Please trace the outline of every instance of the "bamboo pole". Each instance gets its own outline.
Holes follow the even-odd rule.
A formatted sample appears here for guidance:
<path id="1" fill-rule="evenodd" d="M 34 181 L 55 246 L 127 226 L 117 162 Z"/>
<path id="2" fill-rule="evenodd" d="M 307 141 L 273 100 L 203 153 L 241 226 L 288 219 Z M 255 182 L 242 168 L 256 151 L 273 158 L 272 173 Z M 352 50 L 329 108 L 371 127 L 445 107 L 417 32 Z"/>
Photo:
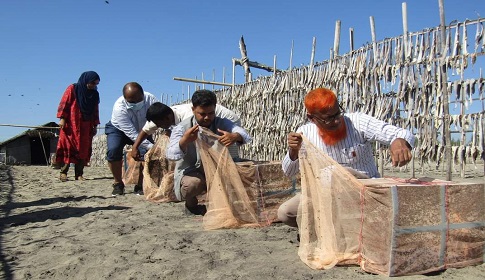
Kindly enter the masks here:
<path id="1" fill-rule="evenodd" d="M 354 49 L 354 30 L 353 28 L 349 28 L 349 33 L 350 51 L 352 52 Z"/>
<path id="2" fill-rule="evenodd" d="M 408 49 L 408 40 L 409 36 L 408 31 L 408 23 L 407 6 L 406 2 L 402 2 L 402 11 L 403 31 L 404 41 L 405 53 Z M 415 153 L 415 149 L 412 150 L 411 167 L 411 174 L 412 178 L 415 178 L 415 156 L 414 158 Z M 413 129 L 412 125 L 411 127 L 411 131 Z M 406 54 L 407 58 L 409 54 Z"/>
<path id="3" fill-rule="evenodd" d="M 215 69 L 213 69 L 212 81 L 215 82 Z M 215 87 L 214 88 L 214 84 L 212 84 L 212 91 L 214 91 Z"/>
<path id="4" fill-rule="evenodd" d="M 265 70 L 269 72 L 277 72 L 282 71 L 269 66 L 265 65 L 255 61 L 249 61 L 249 60 L 245 62 L 249 65 L 247 66 L 251 67 Z M 243 63 L 242 60 L 238 60 L 236 59 L 235 61 L 236 65 L 241 65 L 242 67 Z"/>
<path id="5" fill-rule="evenodd" d="M 313 37 L 312 46 L 311 58 L 310 63 L 310 67 L 313 68 L 314 62 L 315 53 L 316 45 L 316 37 Z"/>
<path id="6" fill-rule="evenodd" d="M 239 46 L 240 46 L 241 58 L 242 65 L 245 71 L 245 82 L 249 82 L 251 79 L 251 73 L 250 68 L 248 62 L 249 60 L 247 56 L 247 52 L 246 47 L 243 36 L 241 36 Z"/>
<path id="7" fill-rule="evenodd" d="M 40 142 L 41 140 L 42 149 L 43 147 L 43 152 L 46 162 L 46 166 L 49 166 L 48 159 L 46 152 L 45 146 L 43 141 L 42 136 L 40 132 L 41 131 L 38 131 Z"/>
<path id="8" fill-rule="evenodd" d="M 226 73 L 224 72 L 226 72 L 226 68 L 224 67 L 223 66 L 222 73 L 222 82 L 225 83 L 226 83 L 225 78 Z"/>
<path id="9" fill-rule="evenodd" d="M 217 82 L 207 81 L 203 80 L 191 79 L 187 78 L 173 77 L 173 80 L 189 82 L 204 84 L 216 85 L 227 86 L 232 87 L 234 85 L 232 84 Z"/>
<path id="10" fill-rule="evenodd" d="M 0 126 L 15 127 L 32 128 L 36 128 L 53 129 L 59 129 L 59 127 L 54 127 L 38 126 L 32 126 L 24 125 L 8 124 L 0 124 Z"/>
<path id="11" fill-rule="evenodd" d="M 483 91 L 480 91 L 479 94 L 481 101 L 481 108 L 482 108 L 480 116 L 481 127 L 483 128 L 485 125 L 485 121 L 483 117 L 483 113 L 485 112 L 485 109 L 483 95 Z M 482 142 L 480 143 L 481 147 L 485 147 L 485 136 L 484 138 L 482 134 Z M 484 159 L 482 155 L 482 161 L 484 161 L 484 180 L 485 178 L 485 157 Z M 480 68 L 480 80 L 482 80 L 482 68 Z M 482 131 L 481 131 L 482 133 L 484 132 Z"/>
<path id="12" fill-rule="evenodd" d="M 235 80 L 235 58 L 233 58 L 232 61 L 232 81 L 231 94 L 234 94 Z"/>
<path id="13" fill-rule="evenodd" d="M 373 49 L 373 60 L 374 66 L 376 63 L 376 58 L 377 48 L 376 37 L 375 26 L 374 17 L 372 16 L 370 16 L 370 22 L 371 34 Z"/>
<path id="14" fill-rule="evenodd" d="M 409 34 L 408 33 L 407 13 L 407 6 L 406 2 L 403 2 L 402 5 L 402 11 L 403 29 L 403 37 L 404 53 L 405 59 L 408 58 L 409 55 L 408 50 L 408 43 L 409 45 L 408 38 Z"/>
<path id="15" fill-rule="evenodd" d="M 190 89 L 190 85 L 187 85 L 187 103 L 191 104 L 189 103 L 191 103 L 191 99 L 190 94 L 191 93 Z"/>
<path id="16" fill-rule="evenodd" d="M 294 49 L 294 40 L 292 40 L 291 46 L 290 57 L 289 66 L 289 70 L 293 69 L 292 68 L 293 53 Z"/>
<path id="17" fill-rule="evenodd" d="M 446 56 L 445 49 L 446 51 L 446 32 L 445 19 L 444 4 L 444 0 L 438 0 L 439 4 L 440 21 L 441 41 L 441 59 L 440 63 L 441 73 L 442 90 L 443 94 L 443 119 L 444 130 L 443 134 L 445 146 L 446 170 L 446 180 L 451 181 L 452 179 L 452 158 L 451 139 L 451 135 L 449 129 L 450 124 L 449 111 L 449 105 L 448 86 L 447 82 L 448 80 L 447 69 L 445 60 Z"/>
<path id="18" fill-rule="evenodd" d="M 274 55 L 273 68 L 273 69 L 277 69 L 276 66 L 277 57 L 278 56 Z M 276 77 L 276 71 L 273 72 L 273 77 Z"/>
<path id="19" fill-rule="evenodd" d="M 374 18 L 375 17 L 371 16 L 369 18 L 370 22 L 371 34 L 373 50 L 373 65 L 375 66 L 377 62 L 377 47 L 376 38 L 375 25 Z M 384 176 L 384 152 L 383 148 L 380 143 L 377 143 L 377 148 L 379 152 L 379 159 L 378 164 L 379 168 L 379 172 L 381 176 Z"/>
<path id="20" fill-rule="evenodd" d="M 337 20 L 335 26 L 334 44 L 334 58 L 339 55 L 340 36 L 341 25 L 341 21 L 339 20 Z"/>

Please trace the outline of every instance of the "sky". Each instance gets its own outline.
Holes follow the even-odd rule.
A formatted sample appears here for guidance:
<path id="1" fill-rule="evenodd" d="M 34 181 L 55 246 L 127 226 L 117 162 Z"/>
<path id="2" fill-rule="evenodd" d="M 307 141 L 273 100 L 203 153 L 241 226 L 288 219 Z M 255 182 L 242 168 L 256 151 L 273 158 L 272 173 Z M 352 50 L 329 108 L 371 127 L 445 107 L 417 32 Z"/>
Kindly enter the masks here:
<path id="1" fill-rule="evenodd" d="M 236 1 L 150 0 L 0 0 L 0 124 L 35 126 L 58 121 L 56 114 L 61 96 L 68 85 L 76 82 L 82 72 L 92 70 L 100 74 L 100 115 L 101 127 L 109 121 L 115 100 L 122 95 L 122 88 L 128 82 L 134 81 L 159 98 L 170 96 L 172 103 L 186 99 L 195 89 L 195 83 L 176 81 L 174 77 L 232 82 L 232 59 L 241 57 L 239 41 L 243 35 L 249 60 L 272 66 L 276 55 L 277 69 L 289 69 L 293 44 L 292 67 L 310 64 L 313 37 L 316 41 L 315 62 L 329 59 L 330 50 L 333 46 L 336 20 L 341 21 L 340 55 L 349 51 L 349 27 L 354 29 L 354 49 L 371 42 L 370 16 L 374 18 L 377 41 L 403 34 L 402 1 L 388 0 L 359 1 L 277 0 L 273 1 L 257 0 Z M 409 33 L 440 25 L 439 0 L 411 0 L 406 2 Z M 444 0 L 445 18 L 447 24 L 455 20 L 475 19 L 485 16 L 485 0 Z M 0 127 L 0 142 L 22 133 L 27 128 Z M 236 83 L 244 83 L 244 70 L 238 65 L 235 70 Z M 253 78 L 270 74 L 262 70 L 252 69 Z M 208 89 L 212 89 L 212 85 L 204 85 Z"/>

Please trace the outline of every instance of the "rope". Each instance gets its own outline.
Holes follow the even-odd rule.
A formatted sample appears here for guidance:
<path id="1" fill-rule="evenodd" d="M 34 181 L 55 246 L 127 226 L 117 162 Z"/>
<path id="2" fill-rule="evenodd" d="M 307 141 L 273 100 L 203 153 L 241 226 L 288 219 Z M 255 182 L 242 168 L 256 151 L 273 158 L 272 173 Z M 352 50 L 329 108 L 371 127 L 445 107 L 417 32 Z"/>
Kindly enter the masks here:
<path id="1" fill-rule="evenodd" d="M 32 126 L 24 125 L 8 124 L 0 124 L 0 126 L 13 127 L 19 127 L 32 128 L 36 128 L 53 129 L 59 129 L 58 125 L 57 127 L 40 126 Z"/>
<path id="2" fill-rule="evenodd" d="M 0 124 L 0 126 L 11 127 L 19 127 L 30 128 L 53 129 L 58 129 L 61 127 L 57 126 L 55 127 L 43 126 L 32 126 L 26 125 L 8 124 Z M 97 127 L 97 129 L 103 129 L 106 127 Z"/>

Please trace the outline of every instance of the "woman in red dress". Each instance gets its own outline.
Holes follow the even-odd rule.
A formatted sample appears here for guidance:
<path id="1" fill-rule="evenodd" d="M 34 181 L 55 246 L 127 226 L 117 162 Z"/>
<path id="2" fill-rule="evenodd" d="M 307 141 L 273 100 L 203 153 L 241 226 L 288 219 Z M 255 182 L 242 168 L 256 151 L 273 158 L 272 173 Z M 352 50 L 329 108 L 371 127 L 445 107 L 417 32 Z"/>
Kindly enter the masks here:
<path id="1" fill-rule="evenodd" d="M 61 166 L 60 173 L 60 180 L 66 182 L 70 163 L 75 163 L 75 180 L 84 180 L 83 173 L 84 166 L 89 163 L 92 152 L 92 140 L 96 132 L 97 125 L 100 123 L 99 118 L 99 94 L 97 90 L 97 86 L 100 81 L 99 75 L 92 70 L 82 73 L 77 83 L 68 86 L 63 95 L 58 108 L 57 116 L 59 119 L 60 132 L 56 155 L 56 163 Z"/>

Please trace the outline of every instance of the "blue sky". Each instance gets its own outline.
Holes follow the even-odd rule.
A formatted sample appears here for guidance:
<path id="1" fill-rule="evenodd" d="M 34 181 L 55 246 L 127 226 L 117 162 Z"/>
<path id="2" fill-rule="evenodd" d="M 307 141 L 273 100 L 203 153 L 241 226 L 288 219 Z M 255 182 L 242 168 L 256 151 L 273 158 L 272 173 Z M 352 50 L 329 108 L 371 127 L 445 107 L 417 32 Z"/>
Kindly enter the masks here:
<path id="1" fill-rule="evenodd" d="M 103 0 L 1 0 L 0 5 L 0 118 L 0 124 L 39 125 L 52 121 L 57 122 L 56 113 L 61 95 L 69 84 L 76 82 L 83 71 L 92 70 L 98 72 L 102 80 L 98 89 L 101 97 L 100 114 L 102 127 L 110 119 L 113 102 L 120 96 L 124 84 L 131 81 L 139 82 L 145 89 L 160 98 L 162 94 L 173 96 L 174 101 L 194 90 L 194 84 L 172 80 L 176 77 L 212 80 L 222 82 L 224 69 L 226 83 L 232 80 L 232 58 L 240 58 L 239 39 L 244 36 L 249 59 L 272 66 L 275 54 L 279 70 L 289 68 L 292 40 L 294 45 L 292 66 L 306 65 L 310 62 L 313 36 L 317 41 L 315 61 L 326 60 L 333 45 L 335 22 L 341 20 L 340 54 L 349 52 L 349 28 L 354 28 L 354 47 L 358 48 L 371 40 L 369 17 L 374 16 L 377 40 L 402 35 L 402 1 L 388 0 L 358 1 L 278 0 L 215 1 L 109 0 L 109 5 Z M 412 32 L 439 25 L 439 0 L 407 0 L 408 30 Z M 485 2 L 481 0 L 444 0 L 446 22 L 485 17 Z M 0 126 L 0 142 L 27 130 Z M 244 70 L 240 66 L 236 70 L 236 83 L 243 83 Z M 254 77 L 268 74 L 263 71 L 252 70 Z"/>

